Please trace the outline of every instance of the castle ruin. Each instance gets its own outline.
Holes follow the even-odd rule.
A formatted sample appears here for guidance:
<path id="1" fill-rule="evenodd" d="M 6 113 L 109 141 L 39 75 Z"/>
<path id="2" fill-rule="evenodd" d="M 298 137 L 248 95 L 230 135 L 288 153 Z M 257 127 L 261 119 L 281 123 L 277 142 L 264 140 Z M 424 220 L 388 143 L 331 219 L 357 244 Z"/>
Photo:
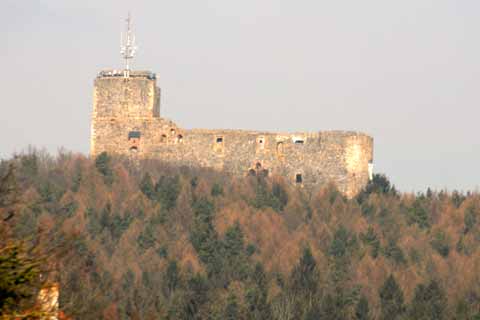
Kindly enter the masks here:
<path id="1" fill-rule="evenodd" d="M 156 74 L 146 71 L 131 71 L 128 67 L 128 57 L 133 57 L 132 51 L 125 50 L 131 55 L 126 55 L 127 66 L 126 70 L 110 70 L 100 72 L 94 81 L 93 108 L 91 128 L 91 155 L 95 156 L 104 151 L 113 154 L 131 155 L 140 158 L 157 158 L 166 162 L 180 165 L 206 167 L 223 170 L 237 176 L 256 175 L 279 175 L 300 186 L 313 187 L 324 185 L 331 182 L 336 184 L 339 190 L 348 197 L 353 197 L 367 184 L 372 175 L 373 139 L 369 136 L 360 132 L 335 131 L 279 133 L 257 131 L 227 130 L 184 129 L 160 115 L 160 90 L 156 84 Z"/>

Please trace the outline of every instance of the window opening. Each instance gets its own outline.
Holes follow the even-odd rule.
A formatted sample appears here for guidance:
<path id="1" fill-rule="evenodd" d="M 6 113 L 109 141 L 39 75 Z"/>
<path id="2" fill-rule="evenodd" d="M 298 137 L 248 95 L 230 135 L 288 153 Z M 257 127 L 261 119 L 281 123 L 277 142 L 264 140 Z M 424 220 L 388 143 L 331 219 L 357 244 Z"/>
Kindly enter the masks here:
<path id="1" fill-rule="evenodd" d="M 217 143 L 222 143 L 223 141 L 223 137 L 217 137 L 216 140 Z"/>
<path id="2" fill-rule="evenodd" d="M 131 131 L 128 133 L 128 137 L 129 141 L 131 139 L 139 139 L 141 136 L 141 132 L 139 131 Z"/>
<path id="3" fill-rule="evenodd" d="M 302 174 L 296 174 L 295 181 L 297 184 L 301 184 L 303 181 Z"/>

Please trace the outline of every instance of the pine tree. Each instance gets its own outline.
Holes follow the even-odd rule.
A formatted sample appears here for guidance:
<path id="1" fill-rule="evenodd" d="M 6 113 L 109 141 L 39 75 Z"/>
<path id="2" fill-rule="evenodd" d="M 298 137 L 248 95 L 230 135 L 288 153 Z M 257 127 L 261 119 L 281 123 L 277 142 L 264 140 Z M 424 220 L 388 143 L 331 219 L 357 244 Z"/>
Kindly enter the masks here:
<path id="1" fill-rule="evenodd" d="M 95 161 L 95 165 L 99 173 L 103 176 L 105 184 L 110 185 L 113 183 L 113 172 L 111 168 L 111 159 L 109 155 L 105 152 L 101 152 L 96 158 Z"/>
<path id="2" fill-rule="evenodd" d="M 355 319 L 358 320 L 366 320 L 370 319 L 369 310 L 369 304 L 367 299 L 365 295 L 361 295 L 359 302 L 357 304 L 355 311 Z"/>
<path id="3" fill-rule="evenodd" d="M 153 200 L 155 197 L 155 191 L 151 176 L 150 175 L 147 171 L 143 177 L 140 183 L 140 189 L 145 196 L 151 200 Z"/>
<path id="4" fill-rule="evenodd" d="M 439 320 L 446 319 L 446 315 L 447 299 L 444 291 L 436 280 L 433 280 L 426 286 L 422 284 L 417 285 L 414 297 L 411 304 L 409 314 L 411 318 L 416 319 L 427 320 L 431 319 Z"/>
<path id="5" fill-rule="evenodd" d="M 227 304 L 225 308 L 224 315 L 223 319 L 228 320 L 237 320 L 239 317 L 239 307 L 238 305 L 236 296 L 234 294 L 230 294 L 227 299 Z"/>
<path id="6" fill-rule="evenodd" d="M 164 275 L 163 281 L 164 285 L 164 292 L 167 297 L 168 297 L 180 286 L 181 282 L 178 266 L 176 261 L 170 261 L 167 267 L 167 269 Z"/>
<path id="7" fill-rule="evenodd" d="M 381 307 L 381 314 L 380 319 L 385 320 L 390 320 L 401 319 L 405 311 L 404 300 L 404 296 L 402 291 L 392 274 L 386 280 L 380 289 L 379 292 Z"/>
<path id="8" fill-rule="evenodd" d="M 266 276 L 263 267 L 260 263 L 257 263 L 254 270 L 253 274 L 251 276 L 252 286 L 246 290 L 245 299 L 247 303 L 249 316 L 248 314 L 248 319 L 261 320 L 266 320 L 271 319 L 271 313 L 270 306 L 268 302 L 268 290 Z"/>
<path id="9" fill-rule="evenodd" d="M 291 285 L 293 291 L 301 294 L 310 295 L 310 296 L 315 294 L 317 290 L 319 278 L 317 267 L 310 248 L 306 247 L 303 252 L 298 265 L 293 269 L 291 276 Z"/>

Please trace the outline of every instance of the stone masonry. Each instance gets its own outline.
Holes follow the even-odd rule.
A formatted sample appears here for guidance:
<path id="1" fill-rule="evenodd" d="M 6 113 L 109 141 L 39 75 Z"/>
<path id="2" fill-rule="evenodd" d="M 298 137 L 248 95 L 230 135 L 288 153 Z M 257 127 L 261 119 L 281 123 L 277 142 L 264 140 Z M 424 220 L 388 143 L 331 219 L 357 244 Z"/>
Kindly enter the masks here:
<path id="1" fill-rule="evenodd" d="M 121 70 L 101 71 L 95 80 L 91 132 L 91 155 L 95 156 L 104 151 L 113 154 L 130 155 L 141 158 L 155 158 L 180 165 L 208 167 L 226 171 L 238 176 L 245 176 L 249 174 L 280 175 L 300 186 L 315 187 L 332 182 L 348 197 L 353 197 L 365 186 L 371 177 L 371 169 L 373 154 L 373 140 L 370 136 L 357 132 L 336 131 L 283 133 L 235 130 L 208 130 L 198 129 L 188 130 L 178 127 L 175 123 L 160 116 L 160 90 L 156 85 L 156 75 L 145 71 L 131 71 L 127 78 Z"/>

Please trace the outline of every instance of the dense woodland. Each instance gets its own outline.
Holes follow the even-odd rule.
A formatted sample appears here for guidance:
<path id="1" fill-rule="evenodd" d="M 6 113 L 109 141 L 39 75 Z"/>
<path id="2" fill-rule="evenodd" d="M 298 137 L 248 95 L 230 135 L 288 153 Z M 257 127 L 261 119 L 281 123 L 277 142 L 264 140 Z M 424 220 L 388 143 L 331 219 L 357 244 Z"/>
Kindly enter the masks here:
<path id="1" fill-rule="evenodd" d="M 361 194 L 353 199 L 346 199 L 331 185 L 319 190 L 310 190 L 292 185 L 278 177 L 251 176 L 239 179 L 220 172 L 182 167 L 172 167 L 157 161 L 134 161 L 102 154 L 95 159 L 63 151 L 54 158 L 43 152 L 32 150 L 0 162 L 0 311 L 5 316 L 35 310 L 35 293 L 47 280 L 60 283 L 60 307 L 64 313 L 74 319 L 279 319 L 480 319 L 480 194 L 428 190 L 419 194 L 398 193 L 385 176 L 377 175 Z"/>

